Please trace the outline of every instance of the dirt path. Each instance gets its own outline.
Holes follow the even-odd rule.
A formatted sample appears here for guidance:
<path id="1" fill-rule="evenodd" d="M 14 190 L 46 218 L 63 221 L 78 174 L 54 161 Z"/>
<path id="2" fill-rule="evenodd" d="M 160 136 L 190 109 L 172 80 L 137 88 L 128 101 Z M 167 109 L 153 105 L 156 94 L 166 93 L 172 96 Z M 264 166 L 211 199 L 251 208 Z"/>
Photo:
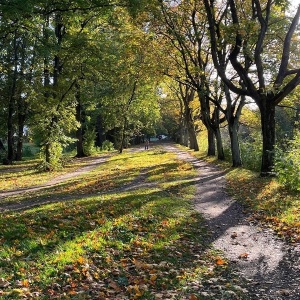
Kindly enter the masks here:
<path id="1" fill-rule="evenodd" d="M 195 199 L 195 209 L 204 215 L 211 231 L 211 242 L 215 248 L 222 250 L 227 258 L 234 264 L 240 276 L 246 281 L 250 299 L 278 299 L 300 300 L 300 245 L 296 246 L 290 246 L 275 237 L 274 233 L 270 229 L 262 228 L 258 225 L 251 223 L 251 219 L 249 215 L 245 214 L 242 206 L 226 194 L 224 172 L 220 170 L 216 167 L 196 159 L 185 151 L 181 151 L 169 144 L 167 150 L 176 152 L 179 158 L 188 161 L 199 171 L 195 181 L 197 192 Z"/>
<path id="2" fill-rule="evenodd" d="M 2 192 L 0 192 L 0 200 L 7 197 L 17 195 L 24 193 L 28 193 L 37 191 L 49 188 L 51 188 L 56 185 L 65 182 L 70 179 L 74 178 L 83 174 L 89 172 L 93 170 L 101 164 L 105 162 L 110 156 L 111 155 L 105 155 L 100 157 L 91 159 L 86 165 L 72 172 L 58 176 L 47 182 L 43 184 L 34 186 L 29 188 L 24 188 L 18 189 Z"/>
<path id="3" fill-rule="evenodd" d="M 198 172 L 194 180 L 197 191 L 195 198 L 195 209 L 204 215 L 211 232 L 210 241 L 214 247 L 223 251 L 225 255 L 235 267 L 243 282 L 246 281 L 246 287 L 249 293 L 249 299 L 272 300 L 286 299 L 291 300 L 300 300 L 300 245 L 293 247 L 276 238 L 272 231 L 251 222 L 250 216 L 244 213 L 243 207 L 226 194 L 224 172 L 216 167 L 198 160 L 187 152 L 179 149 L 171 144 L 162 144 L 167 151 L 175 152 L 180 159 L 190 162 Z M 54 179 L 46 184 L 29 189 L 17 190 L 0 194 L 0 199 L 4 197 L 51 187 L 64 181 L 92 170 L 109 157 L 105 156 L 93 161 L 88 165 L 73 172 Z M 148 169 L 142 169 L 140 175 L 134 181 L 117 190 L 135 190 L 148 185 L 147 178 Z M 0 205 L 0 209 L 10 210 L 23 209 L 45 203 L 13 203 Z M 48 202 L 69 200 L 67 198 L 46 200 Z M 132 151 L 139 151 L 138 148 Z"/>

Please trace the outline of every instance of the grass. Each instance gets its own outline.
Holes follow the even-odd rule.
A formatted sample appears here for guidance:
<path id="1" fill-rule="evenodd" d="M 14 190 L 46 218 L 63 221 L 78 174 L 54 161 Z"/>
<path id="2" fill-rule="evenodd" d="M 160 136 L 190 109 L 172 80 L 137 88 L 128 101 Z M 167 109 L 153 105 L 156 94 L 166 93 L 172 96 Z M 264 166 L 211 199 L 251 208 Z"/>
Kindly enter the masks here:
<path id="1" fill-rule="evenodd" d="M 261 222 L 274 229 L 279 236 L 292 243 L 300 242 L 300 192 L 292 192 L 280 184 L 278 182 L 275 177 L 267 178 L 263 178 L 259 176 L 259 173 L 243 168 L 232 168 L 230 162 L 226 161 L 219 161 L 214 157 L 207 157 L 204 151 L 197 152 L 190 151 L 190 153 L 200 159 L 203 159 L 211 163 L 217 164 L 221 168 L 227 171 L 226 177 L 227 181 L 227 191 L 237 200 L 245 205 L 252 213 L 252 219 Z"/>
<path id="2" fill-rule="evenodd" d="M 2 246 L 0 250 L 0 295 L 1 299 L 102 299 L 217 299 L 242 299 L 242 292 L 236 288 L 237 279 L 222 255 L 211 248 L 207 241 L 208 235 L 202 217 L 193 210 L 191 200 L 195 192 L 194 186 L 188 181 L 195 176 L 195 170 L 188 164 L 177 159 L 174 154 L 164 152 L 159 147 L 148 151 L 131 152 L 115 155 L 92 172 L 71 180 L 58 187 L 34 194 L 17 196 L 8 201 L 24 202 L 48 198 L 53 202 L 22 211 L 2 213 L 0 217 L 0 239 Z M 123 188 L 141 182 L 147 183 L 130 191 Z M 222 287 L 210 294 L 212 284 Z M 150 175 L 145 177 L 143 171 Z"/>
<path id="3" fill-rule="evenodd" d="M 34 186 L 43 184 L 52 179 L 56 177 L 73 171 L 87 164 L 92 158 L 81 158 L 79 159 L 70 157 L 65 167 L 55 171 L 51 172 L 44 172 L 39 170 L 40 159 L 33 159 L 16 162 L 12 165 L 0 165 L 0 179 L 1 183 L 0 187 L 0 191 L 7 191 L 20 188 L 29 188 Z"/>
<path id="4" fill-rule="evenodd" d="M 274 229 L 279 236 L 291 242 L 300 242 L 300 196 L 298 192 L 291 192 L 278 183 L 275 178 L 261 178 L 258 173 L 243 169 L 233 169 L 227 174 L 228 190 L 235 198 L 243 203 L 252 210 L 254 211 L 253 218 L 263 222 Z"/>

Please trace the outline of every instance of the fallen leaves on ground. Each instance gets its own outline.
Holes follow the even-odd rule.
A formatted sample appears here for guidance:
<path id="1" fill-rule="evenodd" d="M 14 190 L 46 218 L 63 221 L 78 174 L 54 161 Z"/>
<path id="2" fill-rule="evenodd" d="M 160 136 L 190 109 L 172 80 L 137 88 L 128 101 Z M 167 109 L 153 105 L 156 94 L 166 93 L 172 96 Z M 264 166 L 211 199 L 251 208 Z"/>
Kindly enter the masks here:
<path id="1" fill-rule="evenodd" d="M 282 238 L 291 243 L 296 243 L 300 242 L 300 207 L 299 192 L 290 192 L 278 183 L 275 178 L 261 178 L 257 173 L 242 169 L 230 171 L 227 176 L 228 190 L 234 198 L 240 201 L 250 208 L 252 215 L 252 221 L 263 223 L 274 230 Z"/>
<path id="2" fill-rule="evenodd" d="M 95 172 L 92 176 L 87 176 L 78 192 L 92 188 L 93 193 L 86 192 L 80 199 L 50 204 L 21 212 L 4 213 L 0 219 L 0 238 L 2 245 L 0 250 L 1 264 L 0 295 L 3 299 L 148 299 L 204 299 L 217 299 L 223 295 L 228 295 L 229 299 L 242 299 L 243 292 L 236 286 L 237 276 L 232 273 L 230 267 L 220 253 L 216 253 L 207 242 L 208 237 L 202 217 L 193 211 L 190 200 L 194 191 L 182 183 L 182 179 L 192 177 L 191 168 L 164 152 L 151 155 L 147 154 L 122 155 L 117 173 L 106 172 L 104 167 Z M 159 174 L 163 164 L 164 177 L 160 179 L 161 189 L 151 187 L 144 189 L 127 192 L 105 193 L 107 187 L 111 187 L 112 178 L 109 173 L 118 178 L 117 185 L 131 180 L 129 174 L 134 174 L 145 162 L 153 174 Z M 50 198 L 57 195 L 53 190 L 44 195 Z M 171 183 L 166 190 L 162 187 L 165 182 Z M 65 185 L 66 191 L 72 191 L 69 185 Z M 102 194 L 94 196 L 97 190 Z M 60 190 L 64 191 L 63 185 Z"/>

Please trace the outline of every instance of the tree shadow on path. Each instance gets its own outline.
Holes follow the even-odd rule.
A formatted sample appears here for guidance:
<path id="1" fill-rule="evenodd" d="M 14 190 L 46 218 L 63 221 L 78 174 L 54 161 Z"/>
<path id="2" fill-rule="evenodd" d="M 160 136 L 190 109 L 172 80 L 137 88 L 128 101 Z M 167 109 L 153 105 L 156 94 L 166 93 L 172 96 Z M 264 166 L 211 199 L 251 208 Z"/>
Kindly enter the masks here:
<path id="1" fill-rule="evenodd" d="M 196 210 L 203 214 L 211 231 L 210 241 L 214 247 L 223 251 L 225 255 L 236 267 L 241 277 L 247 281 L 248 289 L 251 294 L 251 299 L 289 299 L 293 300 L 300 299 L 300 248 L 292 247 L 276 237 L 271 229 L 259 227 L 261 226 L 252 222 L 249 214 L 245 212 L 244 207 L 229 196 L 226 192 L 226 182 L 224 176 L 226 172 L 213 165 L 200 161 L 185 151 L 180 150 L 172 145 L 168 145 L 167 150 L 176 152 L 179 158 L 190 162 L 198 172 L 194 182 L 197 190 L 194 205 Z"/>

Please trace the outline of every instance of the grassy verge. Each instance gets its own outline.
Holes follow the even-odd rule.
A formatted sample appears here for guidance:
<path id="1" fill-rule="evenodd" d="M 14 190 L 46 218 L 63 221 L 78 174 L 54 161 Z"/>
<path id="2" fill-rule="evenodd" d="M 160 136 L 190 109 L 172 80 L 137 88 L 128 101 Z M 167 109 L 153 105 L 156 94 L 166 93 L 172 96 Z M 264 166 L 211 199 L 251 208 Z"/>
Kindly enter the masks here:
<path id="1" fill-rule="evenodd" d="M 277 182 L 276 178 L 263 178 L 259 176 L 259 173 L 242 168 L 231 169 L 230 163 L 218 161 L 215 157 L 207 157 L 204 152 L 196 153 L 191 151 L 189 152 L 199 158 L 218 165 L 223 169 L 228 171 L 226 176 L 227 182 L 227 190 L 234 198 L 242 203 L 251 210 L 253 219 L 261 222 L 274 229 L 280 237 L 281 237 L 292 243 L 300 242 L 300 194 L 296 192 L 291 192 Z"/>
<path id="2" fill-rule="evenodd" d="M 243 169 L 233 169 L 227 174 L 228 190 L 235 198 L 243 203 L 254 211 L 253 218 L 262 222 L 273 228 L 279 236 L 291 242 L 300 242 L 300 197 L 299 193 L 289 191 L 278 183 L 275 178 L 263 178 L 259 177 L 259 174 Z"/>
<path id="3" fill-rule="evenodd" d="M 200 215 L 193 210 L 190 201 L 195 191 L 189 180 L 196 174 L 190 165 L 176 159 L 174 155 L 158 149 L 134 153 L 129 152 L 111 157 L 109 161 L 77 181 L 72 180 L 59 190 L 59 198 L 68 195 L 68 200 L 57 202 L 18 212 L 5 213 L 0 216 L 0 238 L 2 246 L 0 250 L 0 299 L 186 299 L 242 299 L 243 290 L 237 285 L 238 279 L 231 271 L 225 259 L 208 245 L 206 228 Z M 55 190 L 49 190 L 44 194 L 36 197 L 55 197 Z M 31 197 L 25 195 L 15 201 L 29 201 Z M 128 190 L 122 188 L 135 184 L 135 188 Z M 149 176 L 144 177 L 143 172 Z"/>
<path id="4" fill-rule="evenodd" d="M 41 172 L 38 167 L 41 161 L 38 159 L 33 159 L 16 162 L 12 165 L 0 165 L 0 191 L 7 191 L 15 189 L 24 188 L 29 188 L 38 185 L 43 184 L 52 179 L 56 177 L 73 171 L 88 164 L 92 158 L 83 158 L 79 159 L 70 157 L 67 162 L 65 167 L 55 171 L 51 172 Z"/>

